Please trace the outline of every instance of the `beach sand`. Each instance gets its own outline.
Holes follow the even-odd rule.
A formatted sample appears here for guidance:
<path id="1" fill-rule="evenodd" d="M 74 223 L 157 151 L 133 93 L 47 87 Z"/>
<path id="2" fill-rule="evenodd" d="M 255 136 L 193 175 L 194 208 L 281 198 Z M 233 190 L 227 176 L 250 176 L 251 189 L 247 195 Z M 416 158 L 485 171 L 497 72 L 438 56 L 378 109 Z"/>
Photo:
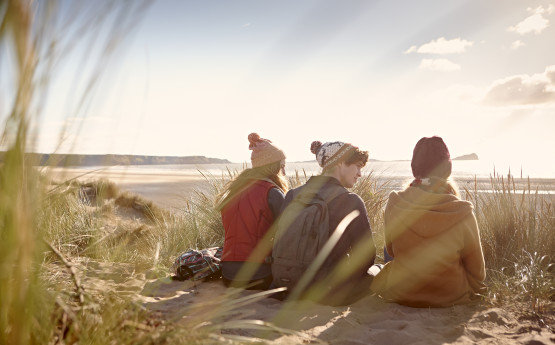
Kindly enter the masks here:
<path id="1" fill-rule="evenodd" d="M 439 308 L 412 308 L 384 301 L 374 296 L 368 296 L 349 306 L 337 307 L 326 306 L 304 301 L 284 302 L 265 296 L 259 296 L 265 292 L 226 288 L 220 280 L 207 282 L 175 281 L 168 277 L 156 279 L 146 279 L 144 274 L 136 274 L 131 264 L 105 264 L 92 261 L 78 263 L 79 271 L 85 275 L 81 279 L 86 291 L 102 294 L 115 293 L 126 295 L 166 321 L 182 325 L 190 329 L 220 325 L 214 332 L 221 337 L 219 342 L 224 343 L 226 338 L 238 336 L 264 339 L 271 344 L 326 344 L 347 345 L 380 344 L 396 345 L 413 344 L 429 345 L 438 344 L 517 344 L 538 345 L 555 343 L 555 334 L 547 328 L 540 328 L 534 321 L 517 318 L 513 312 L 499 308 L 477 304 Z M 272 323 L 273 330 L 260 330 L 260 322 Z M 257 328 L 247 327 L 248 320 L 256 320 Z M 251 298 L 249 302 L 237 303 L 240 299 Z"/>
<path id="2" fill-rule="evenodd" d="M 375 296 L 370 295 L 350 306 L 342 307 L 332 307 L 306 302 L 284 302 L 265 296 L 256 297 L 259 292 L 225 288 L 220 280 L 209 282 L 173 281 L 169 269 L 165 277 L 147 279 L 148 274 L 135 273 L 133 265 L 113 263 L 108 264 L 87 260 L 77 264 L 86 291 L 95 291 L 100 294 L 115 292 L 126 295 L 165 320 L 193 327 L 210 327 L 206 321 L 214 320 L 215 324 L 230 323 L 218 331 L 224 343 L 225 337 L 241 336 L 258 337 L 270 340 L 272 344 L 301 344 L 310 343 L 355 345 L 364 344 L 555 344 L 555 333 L 549 326 L 539 327 L 537 321 L 522 318 L 518 311 L 503 309 L 483 304 L 478 304 L 445 308 L 412 308 L 386 302 Z M 193 190 L 205 188 L 207 183 L 202 177 L 179 173 L 155 174 L 149 172 L 133 173 L 122 171 L 98 171 L 83 175 L 84 169 L 65 169 L 52 172 L 52 177 L 62 180 L 73 178 L 88 180 L 106 178 L 116 183 L 121 190 L 127 190 L 151 200 L 161 206 L 171 208 L 178 207 Z M 291 331 L 279 331 L 263 332 L 232 323 L 241 320 L 262 320 Z M 252 302 L 235 304 L 241 297 L 252 297 Z"/>
<path id="3" fill-rule="evenodd" d="M 172 170 L 163 171 L 159 170 L 147 170 L 117 168 L 92 170 L 87 168 L 50 168 L 50 175 L 54 180 L 63 181 L 70 179 L 75 179 L 83 181 L 96 180 L 103 178 L 114 182 L 119 188 L 139 195 L 153 202 L 159 206 L 170 209 L 182 208 L 188 198 L 195 190 L 204 191 L 209 188 L 209 183 L 206 178 L 198 173 L 191 173 L 186 171 Z M 514 179 L 518 182 L 514 186 L 518 191 L 527 190 L 529 186 L 533 193 L 536 189 L 549 193 L 555 198 L 555 179 L 533 179 Z M 465 188 L 472 194 L 475 190 L 482 191 L 492 188 L 490 178 L 481 178 L 475 179 L 466 177 L 454 179 L 464 197 Z M 376 175 L 378 186 L 386 185 L 387 190 L 401 190 L 409 180 L 404 177 L 382 177 Z"/>
<path id="4" fill-rule="evenodd" d="M 263 332 L 242 328 L 221 330 L 222 335 L 227 334 L 260 337 L 271 340 L 275 344 L 295 344 L 312 343 L 335 344 L 427 344 L 550 344 L 555 342 L 555 334 L 539 327 L 530 321 L 518 320 L 509 312 L 501 309 L 477 305 L 456 306 L 448 308 L 412 308 L 386 302 L 374 296 L 369 296 L 349 306 L 333 307 L 307 302 L 283 302 L 267 297 L 260 298 L 251 303 L 235 308 L 226 309 L 230 300 L 248 296 L 255 297 L 257 292 L 225 288 L 220 281 L 201 283 L 172 281 L 167 278 L 148 282 L 140 294 L 144 304 L 151 310 L 160 312 L 166 318 L 185 323 L 196 315 L 204 319 L 224 311 L 223 321 L 236 320 L 260 320 L 270 322 L 276 326 L 295 331 L 292 335 L 278 332 Z"/>
<path id="5" fill-rule="evenodd" d="M 123 168 L 119 169 L 108 169 L 92 170 L 84 168 L 54 168 L 50 170 L 50 175 L 53 180 L 60 181 L 64 181 L 74 179 L 85 182 L 101 179 L 106 179 L 115 183 L 121 190 L 133 193 L 153 202 L 161 207 L 169 209 L 181 208 L 185 203 L 187 197 L 196 190 L 202 191 L 208 187 L 208 182 L 204 177 L 198 174 L 194 174 L 176 171 L 168 171 L 163 173 L 159 171 L 131 171 Z"/>

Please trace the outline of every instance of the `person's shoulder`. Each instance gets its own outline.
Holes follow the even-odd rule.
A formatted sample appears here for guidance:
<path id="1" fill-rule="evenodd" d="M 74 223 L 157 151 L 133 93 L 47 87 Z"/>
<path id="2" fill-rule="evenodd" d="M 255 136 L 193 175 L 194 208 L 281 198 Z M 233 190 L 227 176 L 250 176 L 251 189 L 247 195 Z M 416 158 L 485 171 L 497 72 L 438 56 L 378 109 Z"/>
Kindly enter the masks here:
<path id="1" fill-rule="evenodd" d="M 388 196 L 388 203 L 393 203 L 397 201 L 398 199 L 402 198 L 402 195 L 407 193 L 407 189 L 403 190 L 397 191 L 391 191 Z"/>
<path id="2" fill-rule="evenodd" d="M 269 191 L 269 195 L 272 196 L 281 196 L 281 198 L 283 198 L 285 197 L 285 193 L 278 187 L 274 185 Z"/>
<path id="3" fill-rule="evenodd" d="M 301 185 L 301 186 L 294 188 L 291 189 L 287 191 L 286 195 L 294 195 L 298 193 L 303 187 L 305 185 Z"/>
<path id="4" fill-rule="evenodd" d="M 276 184 L 269 179 L 256 179 L 254 182 L 254 184 L 270 189 L 276 187 L 277 187 Z"/>
<path id="5" fill-rule="evenodd" d="M 293 200 L 296 195 L 302 190 L 303 185 L 289 190 L 285 195 L 285 200 L 288 201 L 289 201 Z"/>
<path id="6" fill-rule="evenodd" d="M 357 194 L 353 192 L 346 190 L 346 192 L 341 194 L 337 197 L 337 200 L 343 202 L 350 204 L 356 205 L 360 205 L 364 206 L 364 200 Z"/>

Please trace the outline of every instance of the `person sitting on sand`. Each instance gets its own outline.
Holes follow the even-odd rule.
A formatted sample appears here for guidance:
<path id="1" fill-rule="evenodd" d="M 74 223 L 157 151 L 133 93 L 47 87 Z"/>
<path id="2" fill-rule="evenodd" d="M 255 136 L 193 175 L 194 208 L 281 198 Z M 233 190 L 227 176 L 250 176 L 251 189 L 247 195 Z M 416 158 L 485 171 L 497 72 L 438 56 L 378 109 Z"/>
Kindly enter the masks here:
<path id="1" fill-rule="evenodd" d="M 316 159 L 323 172 L 318 176 L 313 176 L 303 185 L 288 192 L 286 196 L 278 225 L 272 254 L 274 261 L 272 267 L 274 278 L 271 288 L 288 287 L 289 291 L 273 297 L 284 299 L 295 289 L 306 269 L 305 265 L 313 262 L 315 256 L 322 250 L 314 247 L 322 247 L 337 229 L 340 222 L 348 215 L 355 211 L 356 216 L 347 226 L 306 289 L 299 287 L 303 291 L 301 298 L 306 298 L 330 305 L 340 305 L 349 304 L 370 293 L 369 287 L 372 277 L 367 271 L 374 263 L 376 251 L 364 202 L 358 195 L 345 189 L 354 186 L 361 174 L 361 170 L 368 162 L 368 152 L 350 144 L 338 141 L 322 143 L 315 140 L 311 146 L 311 152 L 316 155 Z M 322 229 L 327 229 L 327 234 L 320 234 L 321 227 L 312 223 L 297 224 L 301 212 L 306 212 L 307 200 L 320 200 L 328 206 L 321 215 L 306 217 L 313 219 L 323 218 L 329 223 Z M 338 273 L 336 267 L 342 267 Z M 318 229 L 318 233 L 314 233 L 314 229 Z"/>
<path id="2" fill-rule="evenodd" d="M 241 287 L 252 289 L 267 289 L 272 280 L 269 258 L 271 247 L 271 238 L 267 233 L 278 215 L 284 199 L 284 194 L 289 187 L 284 173 L 286 155 L 276 146 L 269 140 L 261 138 L 257 133 L 251 133 L 248 137 L 250 150 L 252 150 L 251 158 L 252 168 L 245 169 L 234 179 L 228 183 L 219 197 L 217 208 L 221 213 L 225 236 L 222 256 L 221 260 L 223 280 L 226 286 Z"/>
<path id="3" fill-rule="evenodd" d="M 470 302 L 473 297 L 484 290 L 485 267 L 479 232 L 472 204 L 459 198 L 455 183 L 448 179 L 451 173 L 452 165 L 448 149 L 442 138 L 436 136 L 420 138 L 414 149 L 411 165 L 414 179 L 410 185 L 402 191 L 393 191 L 390 195 L 384 212 L 385 226 L 385 239 L 387 251 L 394 259 L 388 262 L 372 282 L 371 289 L 384 299 L 415 307 L 443 307 Z"/>

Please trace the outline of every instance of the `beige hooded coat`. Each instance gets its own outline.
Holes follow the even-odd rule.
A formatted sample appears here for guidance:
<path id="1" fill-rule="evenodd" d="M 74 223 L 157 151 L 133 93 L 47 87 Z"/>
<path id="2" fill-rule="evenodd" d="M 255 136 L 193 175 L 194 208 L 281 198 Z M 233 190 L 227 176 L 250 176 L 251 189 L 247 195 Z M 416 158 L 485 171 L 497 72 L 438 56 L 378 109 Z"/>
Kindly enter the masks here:
<path id="1" fill-rule="evenodd" d="M 473 294 L 482 291 L 485 277 L 485 266 L 478 228 L 472 204 L 453 195 L 432 193 L 416 187 L 410 187 L 403 191 L 391 193 L 385 212 L 385 235 L 387 250 L 394 260 L 386 264 L 382 271 L 375 277 L 371 289 L 386 299 L 410 306 L 421 307 L 440 307 L 469 302 Z"/>

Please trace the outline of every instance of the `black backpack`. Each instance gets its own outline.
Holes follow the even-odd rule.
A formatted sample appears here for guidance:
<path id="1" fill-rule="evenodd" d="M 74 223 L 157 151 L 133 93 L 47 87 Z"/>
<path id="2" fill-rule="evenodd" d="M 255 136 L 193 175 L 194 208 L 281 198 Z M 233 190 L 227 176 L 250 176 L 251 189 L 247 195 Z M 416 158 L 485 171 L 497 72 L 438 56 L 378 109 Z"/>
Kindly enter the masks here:
<path id="1" fill-rule="evenodd" d="M 298 193 L 282 212 L 278 221 L 272 253 L 272 264 L 273 286 L 278 287 L 286 287 L 290 291 L 294 288 L 329 238 L 330 234 L 328 207 L 329 202 L 339 195 L 349 192 L 344 188 L 337 185 L 328 185 L 320 192 L 321 184 L 317 183 L 311 185 L 309 181 Z M 318 279 L 329 274 L 323 267 L 314 278 Z"/>

